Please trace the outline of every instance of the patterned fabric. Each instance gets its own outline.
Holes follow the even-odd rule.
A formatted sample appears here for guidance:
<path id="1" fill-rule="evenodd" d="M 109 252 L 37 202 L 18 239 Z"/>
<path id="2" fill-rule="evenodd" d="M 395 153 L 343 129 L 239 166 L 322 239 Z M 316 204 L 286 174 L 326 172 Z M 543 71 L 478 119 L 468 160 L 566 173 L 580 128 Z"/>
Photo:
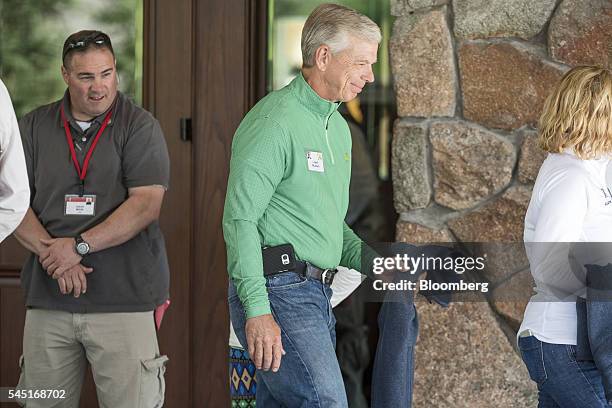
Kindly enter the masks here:
<path id="1" fill-rule="evenodd" d="M 256 407 L 255 397 L 256 393 L 256 380 L 255 373 L 256 369 L 254 363 L 250 360 L 248 352 L 239 348 L 229 347 L 229 376 L 231 403 L 231 408 L 249 408 Z"/>

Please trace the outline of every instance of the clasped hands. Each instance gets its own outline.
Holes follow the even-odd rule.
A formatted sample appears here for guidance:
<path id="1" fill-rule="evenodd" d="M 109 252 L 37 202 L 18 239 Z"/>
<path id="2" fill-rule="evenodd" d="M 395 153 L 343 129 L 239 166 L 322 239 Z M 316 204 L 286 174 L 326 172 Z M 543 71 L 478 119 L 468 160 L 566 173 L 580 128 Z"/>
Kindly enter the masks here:
<path id="1" fill-rule="evenodd" d="M 58 281 L 60 292 L 65 295 L 72 292 L 74 297 L 77 298 L 82 294 L 86 293 L 87 285 L 86 274 L 90 273 L 94 270 L 81 264 L 82 257 L 76 253 L 74 238 L 55 238 L 53 239 L 42 239 L 40 240 L 44 247 L 39 254 L 39 260 L 46 271 L 52 278 Z"/>

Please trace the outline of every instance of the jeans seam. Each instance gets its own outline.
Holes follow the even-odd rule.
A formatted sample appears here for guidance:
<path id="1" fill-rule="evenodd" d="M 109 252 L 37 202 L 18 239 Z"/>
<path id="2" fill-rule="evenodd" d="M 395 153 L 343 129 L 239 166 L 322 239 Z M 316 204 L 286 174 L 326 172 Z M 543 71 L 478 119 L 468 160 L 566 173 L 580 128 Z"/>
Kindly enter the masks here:
<path id="1" fill-rule="evenodd" d="M 567 344 L 565 348 L 568 355 L 570 362 L 576 362 L 576 359 L 574 355 L 573 357 L 571 350 L 571 346 Z"/>
<path id="2" fill-rule="evenodd" d="M 544 360 L 543 343 L 543 342 L 538 340 L 539 342 L 539 348 L 541 361 L 544 374 L 544 378 L 540 384 L 541 385 L 545 383 L 547 381 L 548 377 L 546 367 Z"/>
<path id="3" fill-rule="evenodd" d="M 570 360 L 570 362 L 578 371 L 582 377 L 589 386 L 592 392 L 596 399 L 605 404 L 608 401 L 601 400 L 600 396 L 597 393 L 593 385 L 589 380 L 584 374 L 578 363 L 575 359 L 571 357 L 570 352 L 570 346 L 566 344 L 566 351 Z"/>
<path id="4" fill-rule="evenodd" d="M 313 390 L 316 398 L 316 403 L 319 408 L 321 408 L 321 401 L 312 376 L 307 366 L 299 353 L 297 348 L 288 334 L 283 327 L 280 320 L 277 315 L 271 301 L 270 305 L 273 316 L 279 327 L 287 339 L 289 343 L 294 350 L 297 357 L 304 368 L 306 375 L 309 384 Z"/>

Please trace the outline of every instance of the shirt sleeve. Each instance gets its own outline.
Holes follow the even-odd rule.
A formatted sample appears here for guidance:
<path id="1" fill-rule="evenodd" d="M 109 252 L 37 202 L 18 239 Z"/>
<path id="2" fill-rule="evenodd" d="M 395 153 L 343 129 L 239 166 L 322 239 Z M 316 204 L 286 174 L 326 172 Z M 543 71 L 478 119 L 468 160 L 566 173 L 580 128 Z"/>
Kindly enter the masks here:
<path id="1" fill-rule="evenodd" d="M 530 242 L 532 257 L 531 267 L 534 279 L 540 282 L 540 286 L 549 290 L 549 294 L 560 300 L 564 300 L 572 298 L 584 288 L 585 277 L 583 267 L 574 268 L 570 262 L 570 254 L 573 244 L 581 240 L 584 221 L 588 208 L 587 181 L 588 176 L 578 169 L 570 168 L 551 176 L 537 198 L 540 204 L 538 215 L 535 225 L 533 242 Z"/>
<path id="2" fill-rule="evenodd" d="M 362 272 L 361 257 L 362 241 L 344 221 L 343 226 L 343 245 L 340 265 L 344 266 L 350 269 L 354 269 Z"/>
<path id="3" fill-rule="evenodd" d="M 262 118 L 246 122 L 239 127 L 233 140 L 228 183 L 223 218 L 223 229 L 228 261 L 228 273 L 235 285 L 239 297 L 245 309 L 248 318 L 270 313 L 270 307 L 263 272 L 263 264 L 261 252 L 261 241 L 257 226 L 285 172 L 288 154 L 288 142 L 285 134 L 277 123 L 269 119 Z"/>
<path id="4" fill-rule="evenodd" d="M 9 94 L 4 84 L 0 80 L 0 221 L 0 243 L 20 224 L 29 206 L 30 192 L 23 147 L 18 125 Z"/>
<path id="5" fill-rule="evenodd" d="M 373 272 L 374 259 L 380 256 L 375 250 L 361 240 L 344 221 L 343 226 L 343 245 L 340 265 L 352 269 L 359 271 L 363 275 L 367 276 L 373 279 L 379 279 Z"/>
<path id="6" fill-rule="evenodd" d="M 148 112 L 142 112 L 145 117 L 133 130 L 131 130 L 124 148 L 122 162 L 123 179 L 124 185 L 128 188 L 155 185 L 160 185 L 167 189 L 169 188 L 170 170 L 170 164 L 168 150 L 162 130 L 157 120 L 152 117 Z"/>

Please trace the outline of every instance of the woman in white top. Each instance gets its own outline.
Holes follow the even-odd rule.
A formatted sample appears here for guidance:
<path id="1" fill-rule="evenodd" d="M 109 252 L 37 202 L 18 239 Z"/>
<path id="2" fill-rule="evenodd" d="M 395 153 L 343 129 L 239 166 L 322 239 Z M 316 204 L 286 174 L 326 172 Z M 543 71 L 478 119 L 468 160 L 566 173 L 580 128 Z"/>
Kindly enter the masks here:
<path id="1" fill-rule="evenodd" d="M 538 174 L 525 220 L 524 239 L 531 272 L 536 283 L 536 293 L 527 306 L 518 336 L 519 348 L 532 380 L 538 384 L 540 408 L 555 407 L 609 407 L 604 396 L 601 374 L 593 362 L 576 360 L 577 325 L 576 298 L 585 296 L 584 267 L 585 262 L 604 265 L 611 261 L 612 253 L 589 254 L 589 245 L 575 243 L 612 242 L 612 185 L 605 179 L 612 147 L 612 72 L 601 67 L 576 67 L 566 73 L 545 103 L 539 126 L 539 146 L 549 153 Z"/>

